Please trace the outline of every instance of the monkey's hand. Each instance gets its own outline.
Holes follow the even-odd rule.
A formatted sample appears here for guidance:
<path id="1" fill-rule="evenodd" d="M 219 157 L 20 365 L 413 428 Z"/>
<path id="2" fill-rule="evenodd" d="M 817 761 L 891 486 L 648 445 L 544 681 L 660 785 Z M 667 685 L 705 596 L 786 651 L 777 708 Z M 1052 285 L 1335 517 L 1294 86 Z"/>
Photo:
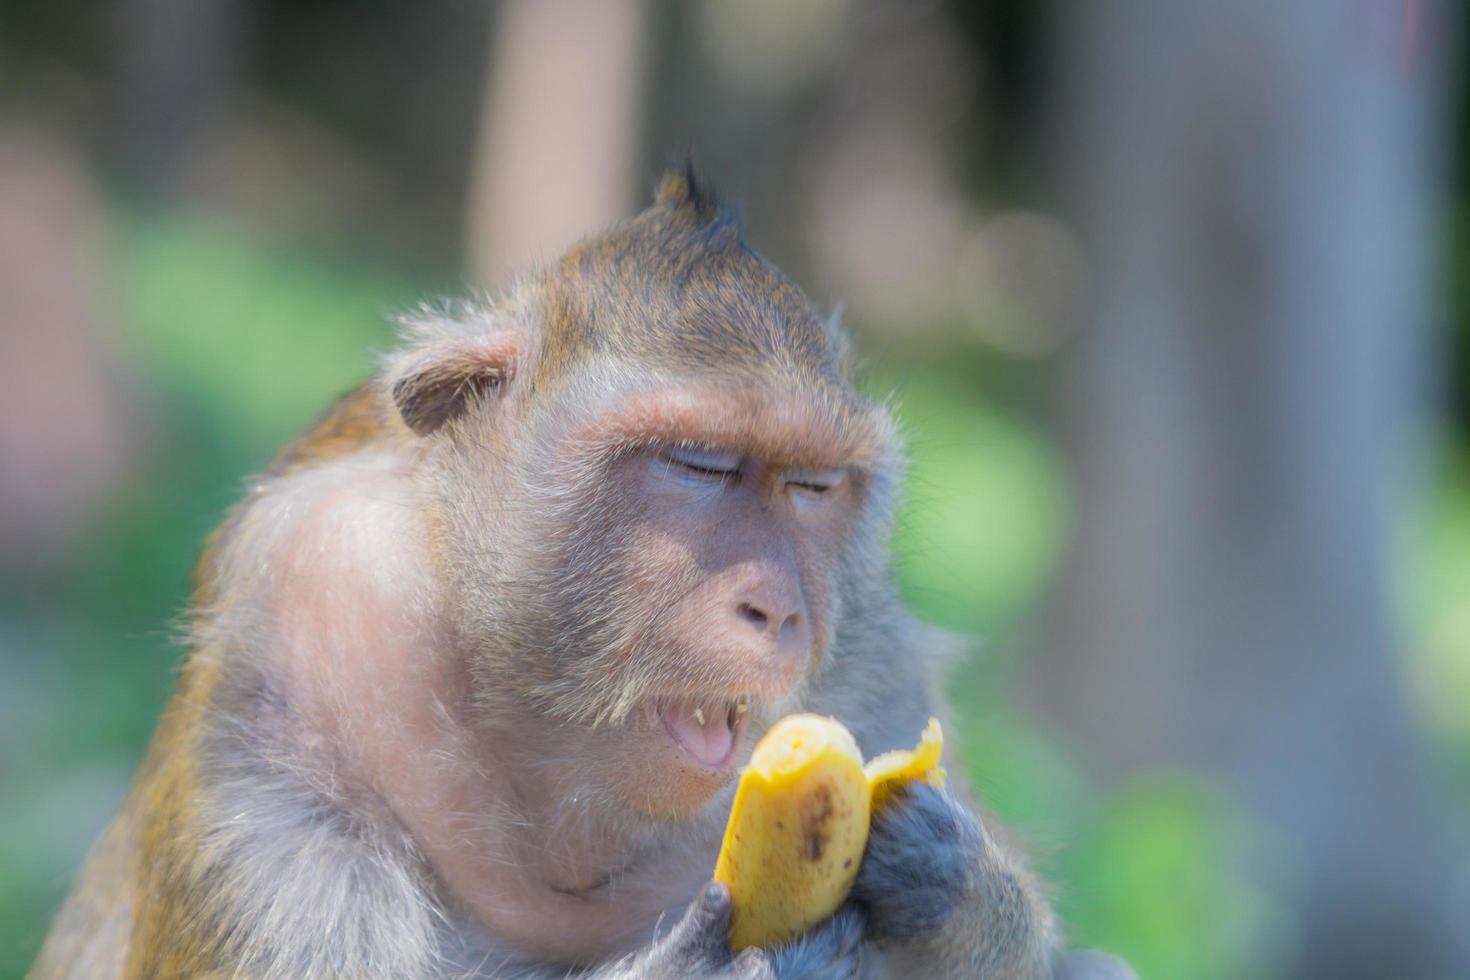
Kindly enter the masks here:
<path id="1" fill-rule="evenodd" d="M 886 948 L 930 940 L 945 930 L 951 919 L 970 906 L 991 900 L 985 883 L 989 844 L 977 820 L 941 791 L 921 782 L 907 785 L 873 815 L 867 849 L 851 897 L 866 912 L 868 937 Z M 997 893 L 993 900 L 1002 902 L 1006 896 Z"/>
<path id="2" fill-rule="evenodd" d="M 738 957 L 733 954 L 728 941 L 731 900 L 728 888 L 721 884 L 711 883 L 705 887 L 690 905 L 681 919 L 667 934 L 654 941 L 648 948 L 623 961 L 592 973 L 595 980 L 633 980 L 638 977 L 653 980 L 769 980 L 774 977 L 769 960 L 758 950 L 747 950 Z"/>
<path id="3" fill-rule="evenodd" d="M 862 912 L 850 903 L 841 908 L 827 920 L 768 955 L 777 980 L 851 980 L 861 975 L 861 950 L 865 930 Z"/>
<path id="4" fill-rule="evenodd" d="M 732 953 L 728 940 L 731 903 L 729 891 L 723 884 L 713 883 L 705 887 L 672 930 L 645 950 L 624 961 L 591 974 L 597 980 L 790 980 L 850 980 L 858 975 L 858 954 L 863 935 L 861 916 L 855 909 L 844 909 L 822 925 L 775 952 L 748 949 L 737 956 Z"/>
<path id="5" fill-rule="evenodd" d="M 1129 980 L 1132 972 L 1113 959 L 1092 954 L 1059 960 L 1057 930 L 1049 907 L 1025 869 L 1001 848 L 974 815 L 943 792 L 923 783 L 912 783 L 874 814 L 867 849 L 852 895 L 867 917 L 867 937 L 880 947 L 894 975 L 933 978 L 983 977 L 989 980 L 1047 980 L 1056 976 L 1074 980 Z"/>

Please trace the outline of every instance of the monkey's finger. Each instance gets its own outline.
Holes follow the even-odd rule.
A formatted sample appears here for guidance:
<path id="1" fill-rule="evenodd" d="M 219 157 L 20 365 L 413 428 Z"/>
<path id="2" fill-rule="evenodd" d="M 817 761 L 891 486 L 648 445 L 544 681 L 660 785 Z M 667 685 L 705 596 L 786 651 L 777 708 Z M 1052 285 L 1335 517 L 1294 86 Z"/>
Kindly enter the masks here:
<path id="1" fill-rule="evenodd" d="M 861 966 L 861 951 L 865 928 L 864 914 L 850 902 L 841 908 L 827 921 L 774 954 L 775 975 L 779 978 L 802 978 L 806 980 L 850 980 L 859 974 Z"/>
<path id="2" fill-rule="evenodd" d="M 828 958 L 834 967 L 833 971 L 819 975 L 825 978 L 829 976 L 835 979 L 855 975 L 866 926 L 865 915 L 854 903 L 847 903 L 822 926 L 811 934 L 809 943 Z M 842 972 L 850 966 L 852 972 Z"/>
<path id="3" fill-rule="evenodd" d="M 690 954 L 707 954 L 722 950 L 728 958 L 729 950 L 727 939 L 732 902 L 729 890 L 723 883 L 710 882 L 700 893 L 668 936 L 665 942 L 672 948 Z"/>
<path id="4" fill-rule="evenodd" d="M 757 949 L 751 948 L 744 951 L 735 959 L 730 972 L 732 980 L 777 980 L 777 976 L 768 955 Z"/>
<path id="5" fill-rule="evenodd" d="M 856 905 L 849 903 L 839 910 L 821 932 L 821 939 L 830 947 L 833 963 L 851 967 L 851 972 L 833 974 L 834 978 L 856 976 L 861 963 L 862 944 L 866 929 L 866 917 Z"/>
<path id="6" fill-rule="evenodd" d="M 732 975 L 743 978 L 745 974 L 731 974 L 733 955 L 727 939 L 728 934 L 731 899 L 727 888 L 712 883 L 704 888 L 669 932 L 659 939 L 625 970 L 607 975 L 621 979 L 632 977 L 665 980 L 694 977 L 724 978 Z"/>

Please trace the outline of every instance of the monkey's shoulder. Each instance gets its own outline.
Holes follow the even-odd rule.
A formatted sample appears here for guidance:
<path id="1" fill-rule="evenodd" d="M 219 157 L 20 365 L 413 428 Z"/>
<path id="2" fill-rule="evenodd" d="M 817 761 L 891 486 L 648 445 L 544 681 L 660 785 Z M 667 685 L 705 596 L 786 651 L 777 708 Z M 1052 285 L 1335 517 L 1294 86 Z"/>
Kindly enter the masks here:
<path id="1" fill-rule="evenodd" d="M 396 411 L 372 381 L 358 385 L 343 395 L 298 437 L 281 450 L 266 472 L 272 476 L 286 476 L 305 468 L 332 461 L 377 444 L 384 443 L 407 436 L 407 431 Z"/>

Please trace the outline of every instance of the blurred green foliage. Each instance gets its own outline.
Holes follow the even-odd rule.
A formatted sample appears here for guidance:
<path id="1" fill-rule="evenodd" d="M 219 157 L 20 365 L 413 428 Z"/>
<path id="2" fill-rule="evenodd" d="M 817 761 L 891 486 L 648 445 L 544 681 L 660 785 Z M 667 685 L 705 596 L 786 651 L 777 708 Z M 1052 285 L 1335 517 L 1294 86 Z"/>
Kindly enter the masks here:
<path id="1" fill-rule="evenodd" d="M 906 499 L 892 545 L 906 600 L 929 621 L 962 631 L 991 635 L 1008 631 L 1048 582 L 1063 549 L 1070 509 L 1059 455 L 1041 435 L 1002 413 L 987 401 L 973 371 L 954 361 L 907 365 L 905 371 L 870 375 L 864 383 L 877 394 L 892 393 L 905 435 L 909 464 Z"/>
<path id="2" fill-rule="evenodd" d="M 1470 848 L 1470 453 L 1463 447 L 1442 453 L 1440 466 L 1428 497 L 1405 518 L 1397 558 L 1397 602 L 1405 640 L 1405 664 L 1411 693 L 1431 740 L 1435 770 L 1444 776 L 1439 785 L 1452 797 L 1447 835 L 1461 847 Z"/>
<path id="3" fill-rule="evenodd" d="M 19 687 L 0 699 L 0 827 L 0 977 L 22 976 L 85 848 L 121 797 L 171 685 L 180 657 L 170 628 L 186 597 L 189 569 L 202 539 L 274 450 L 372 367 L 372 352 L 392 342 L 387 315 L 416 303 L 422 286 L 372 267 L 277 249 L 196 213 L 117 217 L 110 258 L 123 293 L 119 345 L 141 384 L 151 431 L 148 455 L 64 568 L 38 580 L 6 583 L 0 594 L 0 632 L 23 653 Z M 1068 481 L 1057 450 L 1040 432 L 992 402 L 963 359 L 932 363 L 887 361 L 869 380 L 874 392 L 894 391 L 912 456 L 909 494 L 894 544 L 904 593 L 923 617 L 987 640 L 954 674 L 958 735 L 980 796 L 1032 843 L 1076 940 L 1125 954 L 1146 978 L 1269 977 L 1269 966 L 1252 958 L 1281 941 L 1290 924 L 1221 859 L 1227 846 L 1258 836 L 1224 794 L 1193 776 L 1159 772 L 1100 796 L 1059 746 L 1004 700 L 1010 664 L 1024 653 L 1028 620 L 1057 568 L 1069 529 Z M 1470 594 L 1470 473 L 1451 473 L 1405 553 L 1406 612 L 1433 686 L 1448 677 L 1466 704 L 1466 622 L 1453 597 Z M 1459 786 L 1470 787 L 1470 768 L 1460 762 Z M 1434 645 L 1448 628 L 1447 654 Z"/>
<path id="4" fill-rule="evenodd" d="M 392 343 L 389 315 L 409 308 L 418 297 L 411 285 L 379 272 L 329 264 L 320 258 L 280 253 L 208 219 L 186 213 L 152 220 L 130 220 L 122 231 L 122 280 L 126 289 L 125 325 L 134 363 L 143 366 L 164 390 L 211 416 L 241 451 L 258 462 L 344 391 L 372 372 L 374 352 Z"/>
<path id="5" fill-rule="evenodd" d="M 0 631 L 21 651 L 19 685 L 4 705 L 0 747 L 0 944 L 0 977 L 19 977 L 28 966 L 85 847 L 96 836 L 127 786 L 170 689 L 182 653 L 173 626 L 186 598 L 190 569 L 205 536 L 273 452 L 333 399 L 372 370 L 372 352 L 392 342 L 386 314 L 417 301 L 417 289 L 380 271 L 277 250 L 195 213 L 117 216 L 108 256 L 121 301 L 116 342 L 137 380 L 150 430 L 146 456 L 62 568 L 38 580 L 4 582 L 0 589 Z"/>

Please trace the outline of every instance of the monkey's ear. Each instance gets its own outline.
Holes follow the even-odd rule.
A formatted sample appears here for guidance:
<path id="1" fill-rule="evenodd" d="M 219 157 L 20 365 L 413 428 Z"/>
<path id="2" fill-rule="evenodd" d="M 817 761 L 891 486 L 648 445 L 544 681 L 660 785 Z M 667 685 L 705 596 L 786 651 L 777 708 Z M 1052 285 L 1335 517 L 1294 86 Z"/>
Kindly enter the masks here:
<path id="1" fill-rule="evenodd" d="M 462 414 L 478 401 L 503 388 L 513 372 L 520 345 L 519 334 L 507 331 L 487 338 L 465 338 L 446 342 L 420 352 L 397 365 L 391 374 L 391 396 L 404 422 L 418 435 L 428 435 Z"/>

